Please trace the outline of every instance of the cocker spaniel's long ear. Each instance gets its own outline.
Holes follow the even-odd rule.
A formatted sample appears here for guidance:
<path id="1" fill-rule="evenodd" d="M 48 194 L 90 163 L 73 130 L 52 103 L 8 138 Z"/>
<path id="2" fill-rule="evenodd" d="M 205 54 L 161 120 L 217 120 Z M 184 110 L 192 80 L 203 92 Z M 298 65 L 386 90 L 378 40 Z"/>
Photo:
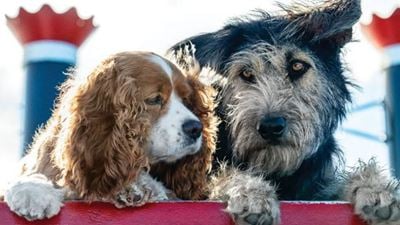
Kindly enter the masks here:
<path id="1" fill-rule="evenodd" d="M 114 56 L 105 61 L 99 66 L 82 82 L 71 80 L 68 87 L 64 87 L 64 92 L 59 102 L 58 109 L 62 125 L 56 145 L 56 151 L 55 160 L 63 170 L 61 180 L 82 198 L 92 200 L 110 197 L 133 181 L 137 177 L 140 170 L 148 166 L 148 162 L 143 149 L 151 123 L 139 115 L 145 106 L 143 102 L 136 100 L 136 96 L 139 91 L 134 79 L 129 71 L 123 70 L 119 64 L 120 57 Z"/>
<path id="2" fill-rule="evenodd" d="M 208 175 L 211 170 L 213 154 L 215 150 L 218 120 L 214 113 L 214 98 L 216 93 L 212 87 L 202 84 L 199 80 L 199 71 L 191 71 L 187 76 L 189 83 L 194 90 L 190 98 L 184 100 L 185 105 L 199 117 L 203 125 L 203 131 L 202 148 L 197 154 L 184 157 L 184 158 L 173 164 L 159 163 L 151 168 L 152 174 L 157 177 L 169 188 L 174 191 L 178 198 L 184 199 L 197 200 L 205 199 L 207 197 Z M 199 70 L 198 66 L 195 70 Z"/>

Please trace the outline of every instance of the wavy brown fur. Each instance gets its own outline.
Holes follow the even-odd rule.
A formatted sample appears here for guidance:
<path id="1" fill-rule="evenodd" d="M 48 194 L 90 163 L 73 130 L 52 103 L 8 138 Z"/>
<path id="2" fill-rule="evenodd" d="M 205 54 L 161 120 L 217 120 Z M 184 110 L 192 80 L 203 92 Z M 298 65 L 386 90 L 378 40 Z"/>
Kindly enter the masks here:
<path id="1" fill-rule="evenodd" d="M 129 75 L 131 71 L 119 68 L 118 62 L 114 60 L 107 60 L 99 68 L 89 75 L 88 81 L 78 87 L 66 109 L 68 113 L 63 123 L 64 133 L 63 141 L 62 160 L 64 164 L 63 176 L 67 185 L 74 188 L 80 195 L 89 197 L 96 196 L 105 196 L 113 194 L 129 184 L 137 177 L 139 170 L 147 166 L 147 160 L 144 155 L 143 147 L 146 142 L 147 135 L 150 125 L 150 121 L 140 113 L 144 108 L 142 101 L 138 101 L 136 96 L 140 88 L 136 80 Z"/>
<path id="2" fill-rule="evenodd" d="M 148 160 L 143 151 L 151 123 L 149 114 L 143 113 L 145 109 L 144 101 L 140 97 L 141 86 L 135 78 L 135 74 L 131 65 L 134 60 L 129 53 L 119 53 L 103 61 L 83 82 L 76 79 L 70 78 L 61 88 L 62 93 L 52 117 L 44 128 L 38 132 L 31 147 L 31 152 L 27 155 L 23 169 L 23 175 L 28 175 L 34 173 L 41 173 L 60 186 L 65 186 L 75 193 L 77 198 L 92 200 L 111 197 L 136 179 L 140 170 L 148 168 Z"/>

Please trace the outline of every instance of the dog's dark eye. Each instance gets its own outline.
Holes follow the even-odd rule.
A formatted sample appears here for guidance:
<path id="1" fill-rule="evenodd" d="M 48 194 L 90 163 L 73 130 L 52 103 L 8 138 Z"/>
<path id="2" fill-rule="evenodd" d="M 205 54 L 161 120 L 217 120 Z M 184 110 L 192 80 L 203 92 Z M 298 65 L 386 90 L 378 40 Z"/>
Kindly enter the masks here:
<path id="1" fill-rule="evenodd" d="M 241 75 L 239 75 L 241 79 L 247 82 L 251 83 L 255 83 L 255 77 L 252 71 L 248 70 L 244 70 L 239 74 Z"/>
<path id="2" fill-rule="evenodd" d="M 309 64 L 303 61 L 299 60 L 294 60 L 290 62 L 287 69 L 288 71 L 288 77 L 293 81 L 298 79 L 309 70 L 310 66 Z"/>
<path id="3" fill-rule="evenodd" d="M 162 95 L 157 95 L 157 96 L 149 98 L 148 97 L 145 101 L 146 104 L 151 105 L 161 105 L 163 104 L 163 100 L 161 96 Z"/>

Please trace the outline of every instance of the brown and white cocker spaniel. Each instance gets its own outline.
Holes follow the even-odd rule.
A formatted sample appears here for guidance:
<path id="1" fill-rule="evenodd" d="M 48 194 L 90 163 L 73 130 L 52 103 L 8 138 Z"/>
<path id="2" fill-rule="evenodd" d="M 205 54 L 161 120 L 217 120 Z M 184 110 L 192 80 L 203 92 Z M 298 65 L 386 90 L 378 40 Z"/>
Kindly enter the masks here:
<path id="1" fill-rule="evenodd" d="M 113 55 L 104 61 L 85 79 L 69 79 L 61 88 L 61 93 L 52 116 L 44 128 L 37 133 L 28 155 L 23 157 L 21 175 L 8 186 L 4 198 L 11 210 L 29 220 L 48 218 L 57 214 L 65 199 L 76 199 L 112 202 L 119 207 L 140 205 L 148 202 L 168 199 L 171 195 L 183 199 L 197 200 L 206 197 L 207 174 L 211 166 L 212 154 L 215 148 L 216 119 L 213 113 L 213 91 L 199 82 L 197 73 L 189 74 L 182 72 L 173 64 L 159 55 L 147 52 L 124 52 Z"/>

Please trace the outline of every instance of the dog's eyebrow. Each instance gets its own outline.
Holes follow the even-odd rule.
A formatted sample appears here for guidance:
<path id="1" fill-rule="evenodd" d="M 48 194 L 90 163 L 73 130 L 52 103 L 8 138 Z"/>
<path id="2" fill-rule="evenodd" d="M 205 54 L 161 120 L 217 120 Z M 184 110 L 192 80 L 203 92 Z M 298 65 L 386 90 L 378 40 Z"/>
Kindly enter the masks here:
<path id="1" fill-rule="evenodd" d="M 292 51 L 289 51 L 285 53 L 286 62 L 287 61 L 289 61 L 293 59 L 294 58 L 293 55 L 294 55 Z"/>
<path id="2" fill-rule="evenodd" d="M 286 62 L 289 62 L 295 59 L 301 60 L 311 65 L 312 66 L 314 65 L 313 61 L 308 54 L 302 51 L 289 51 L 285 53 Z"/>

